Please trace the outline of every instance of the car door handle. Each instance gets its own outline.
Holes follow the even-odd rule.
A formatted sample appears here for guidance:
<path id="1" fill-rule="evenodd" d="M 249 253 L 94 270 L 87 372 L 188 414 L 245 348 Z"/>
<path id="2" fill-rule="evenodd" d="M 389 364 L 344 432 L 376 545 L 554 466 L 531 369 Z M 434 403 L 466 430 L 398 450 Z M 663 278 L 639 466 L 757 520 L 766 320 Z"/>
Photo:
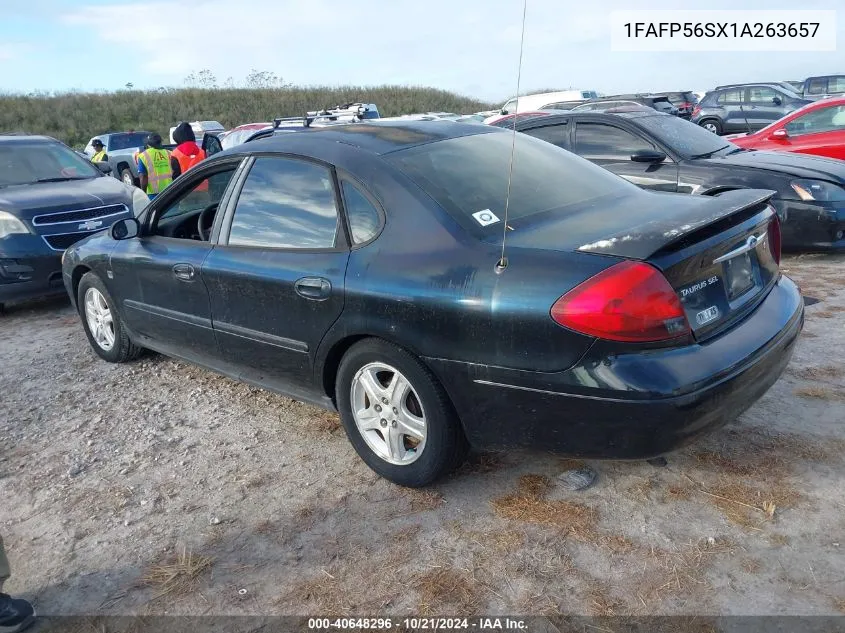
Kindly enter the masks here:
<path id="1" fill-rule="evenodd" d="M 316 277 L 304 277 L 295 282 L 294 286 L 296 293 L 306 299 L 322 301 L 329 298 L 331 291 L 331 283 L 327 279 Z"/>
<path id="2" fill-rule="evenodd" d="M 193 281 L 195 273 L 195 270 L 193 266 L 189 264 L 175 264 L 172 269 L 174 276 L 178 279 L 182 281 Z"/>

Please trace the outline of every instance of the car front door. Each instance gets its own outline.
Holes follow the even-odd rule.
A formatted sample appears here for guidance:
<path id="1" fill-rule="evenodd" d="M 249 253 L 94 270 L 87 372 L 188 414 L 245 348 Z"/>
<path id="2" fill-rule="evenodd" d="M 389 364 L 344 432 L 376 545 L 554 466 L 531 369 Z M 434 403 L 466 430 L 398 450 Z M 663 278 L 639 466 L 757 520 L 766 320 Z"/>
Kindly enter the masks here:
<path id="1" fill-rule="evenodd" d="M 841 159 L 845 159 L 845 105 L 832 105 L 831 106 L 815 109 L 791 120 L 783 126 L 788 136 L 777 141 L 780 148 L 795 152 L 817 155 Z"/>
<path id="2" fill-rule="evenodd" d="M 636 151 L 662 151 L 651 141 L 628 130 L 606 123 L 578 120 L 575 125 L 574 148 L 575 153 L 643 188 L 660 191 L 677 191 L 678 183 L 678 165 L 667 155 L 662 161 L 648 162 L 639 162 L 631 159 Z"/>
<path id="3" fill-rule="evenodd" d="M 202 276 L 203 263 L 212 249 L 209 230 L 240 163 L 239 158 L 225 163 L 219 163 L 211 169 L 198 167 L 158 197 L 145 212 L 142 231 L 139 237 L 118 242 L 111 256 L 111 269 L 125 321 L 143 346 L 201 363 L 213 362 L 219 355 L 212 325 L 210 304 L 206 283 Z"/>
<path id="4" fill-rule="evenodd" d="M 345 273 L 349 255 L 347 236 L 342 224 L 334 170 L 326 165 L 300 158 L 259 156 L 253 160 L 236 200 L 228 209 L 219 242 L 203 264 L 202 274 L 209 291 L 215 331 L 225 359 L 236 366 L 244 378 L 307 400 L 315 393 L 313 363 L 319 343 L 343 310 Z"/>
<path id="5" fill-rule="evenodd" d="M 745 107 L 748 117 L 748 123 L 753 131 L 758 130 L 783 117 L 789 109 L 785 105 L 787 97 L 771 88 L 763 86 L 748 87 Z"/>

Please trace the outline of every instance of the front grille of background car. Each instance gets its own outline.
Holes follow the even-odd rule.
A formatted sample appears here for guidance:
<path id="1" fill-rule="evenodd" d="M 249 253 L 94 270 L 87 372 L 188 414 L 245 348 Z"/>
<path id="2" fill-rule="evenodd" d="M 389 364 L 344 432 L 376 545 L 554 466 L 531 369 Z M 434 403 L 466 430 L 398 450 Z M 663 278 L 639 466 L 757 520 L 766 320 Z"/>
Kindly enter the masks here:
<path id="1" fill-rule="evenodd" d="M 87 220 L 101 218 L 127 212 L 128 208 L 122 204 L 116 204 L 99 207 L 37 215 L 32 218 L 32 222 L 33 226 L 42 226 L 62 223 L 79 222 L 83 222 Z"/>
<path id="2" fill-rule="evenodd" d="M 91 234 L 93 232 L 79 232 L 77 233 L 59 234 L 55 235 L 41 236 L 52 250 L 63 251 L 78 241 Z"/>

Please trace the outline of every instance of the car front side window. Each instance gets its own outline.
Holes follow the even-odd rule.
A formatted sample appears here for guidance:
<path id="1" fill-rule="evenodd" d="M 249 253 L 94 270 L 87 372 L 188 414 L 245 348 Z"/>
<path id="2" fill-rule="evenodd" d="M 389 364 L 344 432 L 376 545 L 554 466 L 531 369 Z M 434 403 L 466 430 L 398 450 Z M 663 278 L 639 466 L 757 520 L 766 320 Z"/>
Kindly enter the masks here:
<path id="1" fill-rule="evenodd" d="M 845 106 L 832 106 L 812 111 L 791 121 L 784 126 L 787 132 L 791 136 L 796 136 L 833 131 L 845 131 Z"/>
<path id="2" fill-rule="evenodd" d="M 335 248 L 338 225 L 338 215 L 332 174 L 328 168 L 308 161 L 278 157 L 259 157 L 252 166 L 238 198 L 229 234 L 228 245 L 288 249 L 331 249 Z"/>
<path id="3" fill-rule="evenodd" d="M 197 229 L 202 214 L 204 229 L 210 229 L 220 202 L 236 170 L 236 165 L 204 177 L 187 185 L 188 189 L 153 217 L 150 234 L 179 239 L 189 239 L 207 241 L 209 233 L 201 234 Z"/>

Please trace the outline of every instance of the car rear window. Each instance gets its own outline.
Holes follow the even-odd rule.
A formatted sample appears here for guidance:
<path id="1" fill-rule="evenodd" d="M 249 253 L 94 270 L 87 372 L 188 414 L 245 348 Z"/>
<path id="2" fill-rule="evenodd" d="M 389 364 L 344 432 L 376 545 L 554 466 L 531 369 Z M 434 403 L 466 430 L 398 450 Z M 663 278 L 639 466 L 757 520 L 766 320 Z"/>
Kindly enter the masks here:
<path id="1" fill-rule="evenodd" d="M 512 142 L 514 149 L 508 219 L 515 222 L 546 212 L 566 212 L 571 208 L 588 204 L 606 196 L 618 196 L 637 188 L 619 177 L 565 150 L 526 135 L 493 132 L 455 138 L 427 144 L 388 154 L 385 158 L 401 170 L 472 234 L 482 237 L 501 232 L 507 195 Z"/>
<path id="2" fill-rule="evenodd" d="M 143 147 L 148 133 L 144 132 L 140 132 L 138 133 L 130 133 L 114 134 L 109 137 L 108 147 L 108 151 L 112 151 L 126 149 Z"/>

